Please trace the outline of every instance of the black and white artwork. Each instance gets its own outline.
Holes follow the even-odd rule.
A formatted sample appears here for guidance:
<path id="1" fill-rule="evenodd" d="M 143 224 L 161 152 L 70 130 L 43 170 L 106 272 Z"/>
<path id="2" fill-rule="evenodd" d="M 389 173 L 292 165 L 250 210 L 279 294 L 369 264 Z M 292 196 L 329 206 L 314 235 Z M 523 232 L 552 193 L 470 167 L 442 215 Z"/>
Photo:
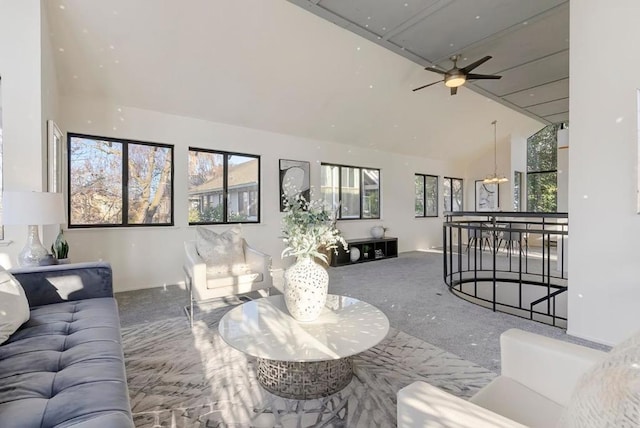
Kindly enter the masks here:
<path id="1" fill-rule="evenodd" d="M 485 183 L 481 180 L 477 180 L 475 183 L 476 187 L 475 202 L 475 211 L 497 211 L 499 208 L 499 185 L 496 183 Z"/>
<path id="2" fill-rule="evenodd" d="M 280 212 L 284 211 L 284 197 L 294 196 L 300 193 L 308 202 L 310 198 L 310 163 L 307 161 L 301 161 L 280 159 L 279 167 L 280 189 Z"/>

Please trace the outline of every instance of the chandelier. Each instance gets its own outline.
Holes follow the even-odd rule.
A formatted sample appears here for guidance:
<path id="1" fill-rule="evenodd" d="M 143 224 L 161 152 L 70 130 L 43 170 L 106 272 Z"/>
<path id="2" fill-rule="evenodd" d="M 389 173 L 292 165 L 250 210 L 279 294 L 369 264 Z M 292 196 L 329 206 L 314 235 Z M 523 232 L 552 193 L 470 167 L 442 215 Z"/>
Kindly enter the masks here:
<path id="1" fill-rule="evenodd" d="M 498 176 L 497 171 L 497 119 L 491 122 L 494 128 L 494 169 L 493 174 L 486 177 L 483 181 L 483 183 L 488 184 L 497 184 L 504 183 L 510 181 L 504 176 Z"/>

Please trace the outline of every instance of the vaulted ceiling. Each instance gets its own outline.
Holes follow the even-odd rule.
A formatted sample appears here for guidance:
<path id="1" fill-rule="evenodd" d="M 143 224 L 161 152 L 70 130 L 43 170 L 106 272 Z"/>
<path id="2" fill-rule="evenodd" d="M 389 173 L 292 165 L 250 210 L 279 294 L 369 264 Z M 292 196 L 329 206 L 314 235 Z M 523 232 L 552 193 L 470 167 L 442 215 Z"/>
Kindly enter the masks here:
<path id="1" fill-rule="evenodd" d="M 567 122 L 569 117 L 569 0 L 300 0 L 289 0 L 313 13 L 413 61 L 425 67 L 436 66 L 446 71 L 452 67 L 450 56 L 461 55 L 458 66 L 462 67 L 488 55 L 494 58 L 473 72 L 502 75 L 500 80 L 479 80 L 468 83 L 469 88 L 546 123 Z M 424 83 L 438 80 L 439 76 L 429 72 L 424 72 Z M 441 85 L 428 88 L 429 92 L 444 90 Z M 429 98 L 428 92 L 421 95 Z"/>
<path id="2" fill-rule="evenodd" d="M 518 18 L 534 17 L 538 3 L 550 8 L 558 1 L 534 0 L 400 1 L 402 14 L 391 7 L 384 9 L 391 23 L 377 21 L 383 14 L 361 12 L 362 7 L 391 5 L 391 0 L 366 0 L 303 2 L 302 7 L 282 0 L 135 0 L 88 1 L 84 0 L 53 0 L 44 2 L 59 91 L 64 103 L 79 98 L 104 102 L 106 106 L 126 106 L 308 138 L 339 143 L 436 159 L 454 160 L 493 149 L 493 120 L 498 120 L 498 140 L 506 139 L 508 135 L 530 136 L 545 123 L 499 103 L 489 90 L 508 99 L 543 99 L 542 88 L 532 96 L 514 83 L 527 80 L 520 76 L 528 66 L 514 67 L 514 48 L 497 49 L 510 38 L 493 36 L 510 28 L 494 10 L 498 3 L 509 9 L 525 8 Z M 439 77 L 422 69 L 430 60 L 447 69 L 447 55 L 461 51 L 470 61 L 489 52 L 495 58 L 478 68 L 481 73 L 501 72 L 504 76 L 495 88 L 492 81 L 460 89 L 454 98 L 439 84 L 415 93 L 412 89 Z M 339 11 L 354 22 L 371 16 L 370 30 L 382 32 L 380 37 L 347 31 L 306 10 L 311 9 L 337 10 L 344 5 L 352 8 Z M 449 22 L 435 14 L 431 22 L 438 31 L 430 32 L 427 22 L 408 25 L 413 16 L 426 18 L 436 5 L 443 14 L 447 7 L 472 6 L 478 2 L 489 9 L 473 8 L 473 23 L 483 24 L 469 36 L 468 21 L 460 14 L 447 15 Z M 535 30 L 534 39 L 521 38 L 521 50 L 534 51 L 535 38 L 550 39 L 552 29 L 536 27 L 549 12 L 541 12 L 526 26 Z M 530 87 L 541 83 L 547 72 L 543 59 L 530 65 L 539 72 L 529 74 Z M 479 43 L 460 51 L 456 47 L 482 36 L 495 41 L 492 49 L 482 50 Z M 422 49 L 401 41 L 426 38 L 431 43 Z M 383 37 L 392 35 L 384 28 L 407 28 L 382 42 Z M 398 50 L 386 50 L 397 42 Z M 555 85 L 564 86 L 561 78 Z"/>

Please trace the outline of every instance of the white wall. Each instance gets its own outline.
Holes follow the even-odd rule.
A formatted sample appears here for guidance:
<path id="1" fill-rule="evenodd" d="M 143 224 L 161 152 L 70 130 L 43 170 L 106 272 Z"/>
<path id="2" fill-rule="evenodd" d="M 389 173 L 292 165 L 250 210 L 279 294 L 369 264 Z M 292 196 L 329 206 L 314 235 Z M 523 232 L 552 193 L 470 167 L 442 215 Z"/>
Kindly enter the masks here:
<path id="1" fill-rule="evenodd" d="M 640 3 L 636 0 L 619 0 L 615 2 L 604 2 L 597 0 L 582 0 L 571 3 L 571 27 L 570 136 L 569 163 L 571 170 L 569 185 L 570 239 L 569 318 L 568 333 L 608 344 L 617 342 L 640 328 L 638 305 L 640 301 L 640 217 L 636 211 L 638 160 L 638 114 L 635 91 L 640 87 L 640 74 L 632 72 L 624 73 L 624 78 L 612 73 L 610 67 L 593 66 L 603 58 L 612 58 L 611 67 L 627 70 L 640 70 L 640 56 L 635 42 L 640 36 L 638 22 Z"/>
<path id="2" fill-rule="evenodd" d="M 43 141 L 42 96 L 41 39 L 40 0 L 0 0 L 0 76 L 2 80 L 3 148 L 3 174 L 5 190 L 42 190 L 43 176 Z M 27 233 L 27 226 L 5 226 L 5 241 L 15 241 L 11 245 L 2 247 L 0 251 L 9 255 L 13 260 L 26 241 Z"/>
<path id="3" fill-rule="evenodd" d="M 320 182 L 320 162 L 337 163 L 381 169 L 382 193 L 382 220 L 342 221 L 337 224 L 346 238 L 367 237 L 371 227 L 380 224 L 389 227 L 388 235 L 399 237 L 399 251 L 430 248 L 441 245 L 442 218 L 414 219 L 414 173 L 454 174 L 444 162 L 405 156 L 256 130 L 105 103 L 62 97 L 61 102 L 62 120 L 68 132 L 171 144 L 175 145 L 175 226 L 164 228 L 134 228 L 72 229 L 64 232 L 71 246 L 70 255 L 74 262 L 102 259 L 110 261 L 114 269 L 116 291 L 180 283 L 183 279 L 182 268 L 183 240 L 195 238 L 195 228 L 188 226 L 187 191 L 187 152 L 189 146 L 249 153 L 261 155 L 261 225 L 243 225 L 243 232 L 248 242 L 273 256 L 275 268 L 284 265 L 279 256 L 283 248 L 280 238 L 278 163 L 280 158 L 311 161 L 311 183 L 317 190 Z M 214 230 L 222 231 L 230 226 L 210 226 Z"/>

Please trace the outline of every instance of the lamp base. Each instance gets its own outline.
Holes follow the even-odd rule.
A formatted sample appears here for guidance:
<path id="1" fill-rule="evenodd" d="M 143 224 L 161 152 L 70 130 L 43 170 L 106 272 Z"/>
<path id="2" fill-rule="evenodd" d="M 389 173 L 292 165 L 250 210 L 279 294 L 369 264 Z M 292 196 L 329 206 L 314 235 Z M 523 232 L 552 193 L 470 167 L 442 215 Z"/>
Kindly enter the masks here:
<path id="1" fill-rule="evenodd" d="M 28 236 L 26 245 L 21 251 L 18 256 L 18 265 L 22 267 L 25 266 L 39 266 L 44 259 L 48 258 L 49 254 L 45 247 L 42 244 L 39 237 L 38 226 L 36 225 L 28 225 Z"/>

